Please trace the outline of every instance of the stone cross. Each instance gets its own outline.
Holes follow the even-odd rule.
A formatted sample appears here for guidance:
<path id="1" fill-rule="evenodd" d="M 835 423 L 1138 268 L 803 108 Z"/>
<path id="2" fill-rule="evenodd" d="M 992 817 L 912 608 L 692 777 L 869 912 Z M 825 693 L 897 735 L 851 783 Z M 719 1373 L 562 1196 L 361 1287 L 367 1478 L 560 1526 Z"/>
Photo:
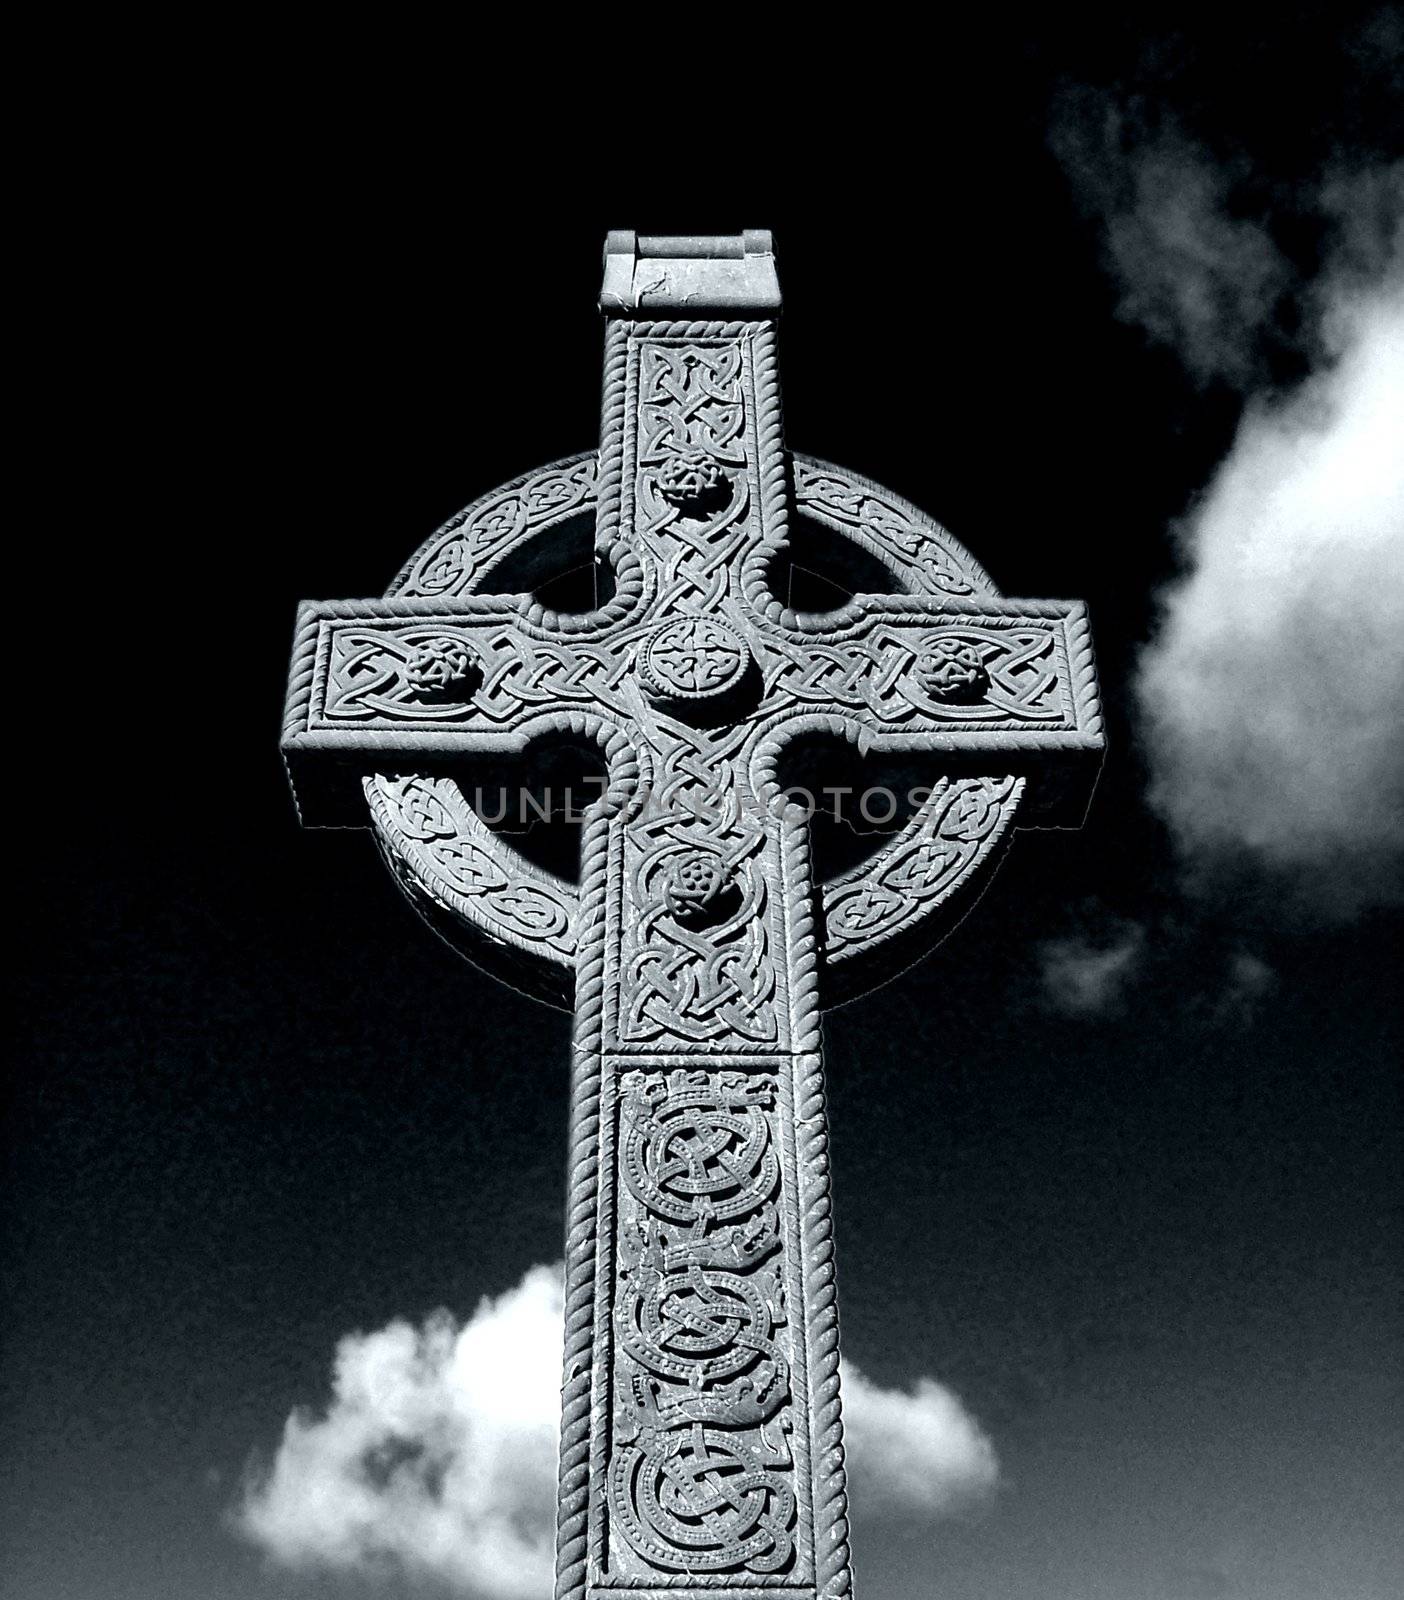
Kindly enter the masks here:
<path id="1" fill-rule="evenodd" d="M 1103 737 L 1085 610 L 1079 602 L 1007 601 L 946 531 L 901 499 L 851 473 L 784 450 L 776 344 L 780 299 L 769 233 L 731 237 L 608 237 L 602 305 L 607 321 L 600 448 L 507 483 L 450 521 L 413 556 L 383 600 L 306 603 L 297 624 L 283 749 L 304 824 L 372 827 L 401 883 L 438 928 L 475 935 L 478 960 L 529 989 L 543 969 L 574 971 L 574 1022 L 556 1594 L 561 1600 L 610 1595 L 831 1599 L 851 1592 L 820 1014 L 825 998 L 857 993 L 907 964 L 963 911 L 1017 825 L 1077 826 L 1097 776 Z M 812 879 L 807 809 L 784 791 L 781 755 L 795 739 L 818 735 L 929 764 L 932 783 L 877 851 L 828 884 Z M 583 824 L 578 887 L 537 867 L 485 822 L 452 774 L 452 762 L 563 740 L 595 742 L 607 774 Z M 521 552 L 590 512 L 607 598 L 572 614 L 496 588 L 495 570 L 533 571 Z M 795 611 L 770 585 L 795 552 L 852 548 L 883 584 L 826 613 Z"/>

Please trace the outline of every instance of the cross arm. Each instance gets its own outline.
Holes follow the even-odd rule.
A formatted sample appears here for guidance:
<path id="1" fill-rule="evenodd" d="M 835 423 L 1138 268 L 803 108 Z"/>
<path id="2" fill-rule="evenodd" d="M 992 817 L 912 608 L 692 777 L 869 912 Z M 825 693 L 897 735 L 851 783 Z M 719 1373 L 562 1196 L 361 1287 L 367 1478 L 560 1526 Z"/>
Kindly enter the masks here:
<path id="1" fill-rule="evenodd" d="M 802 710 L 806 721 L 844 729 L 863 749 L 933 754 L 943 762 L 1028 776 L 1036 811 L 1047 825 L 1077 826 L 1086 810 L 1104 751 L 1104 729 L 1085 605 L 1077 601 L 1004 600 L 981 595 L 968 598 L 862 596 L 835 615 L 796 619 L 767 674 L 767 703 L 783 721 Z"/>
<path id="2" fill-rule="evenodd" d="M 619 643 L 548 635 L 529 621 L 530 597 L 305 602 L 299 609 L 289 681 L 282 749 L 302 821 L 308 826 L 363 826 L 367 821 L 360 780 L 370 770 L 409 770 L 461 757 L 518 751 L 544 725 L 565 731 L 594 712 L 626 719 L 632 712 L 621 691 L 630 656 Z"/>

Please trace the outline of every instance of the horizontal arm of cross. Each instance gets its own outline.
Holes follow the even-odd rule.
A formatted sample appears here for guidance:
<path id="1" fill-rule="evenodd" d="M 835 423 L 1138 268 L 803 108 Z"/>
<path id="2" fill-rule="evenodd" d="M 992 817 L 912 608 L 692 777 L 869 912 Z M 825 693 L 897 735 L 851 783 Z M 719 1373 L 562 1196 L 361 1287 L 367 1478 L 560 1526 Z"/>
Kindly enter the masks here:
<path id="1" fill-rule="evenodd" d="M 526 621 L 527 597 L 497 596 L 437 600 L 403 599 L 307 602 L 299 609 L 282 746 L 303 823 L 313 826 L 346 826 L 365 822 L 359 779 L 372 769 L 407 769 L 460 757 L 515 752 L 543 726 L 566 730 L 588 716 L 627 720 L 634 711 L 624 687 L 631 652 L 617 637 L 605 643 L 585 635 L 565 639 L 546 635 Z"/>
<path id="2" fill-rule="evenodd" d="M 1080 823 L 1104 750 L 1104 731 L 1085 605 L 1080 602 L 1005 600 L 992 597 L 862 596 L 834 615 L 800 619 L 769 654 L 766 709 L 780 728 L 798 712 L 808 725 L 827 725 L 853 735 L 861 749 L 932 754 L 947 767 L 959 762 L 1027 775 L 1043 793 L 1039 809 L 1049 821 Z"/>

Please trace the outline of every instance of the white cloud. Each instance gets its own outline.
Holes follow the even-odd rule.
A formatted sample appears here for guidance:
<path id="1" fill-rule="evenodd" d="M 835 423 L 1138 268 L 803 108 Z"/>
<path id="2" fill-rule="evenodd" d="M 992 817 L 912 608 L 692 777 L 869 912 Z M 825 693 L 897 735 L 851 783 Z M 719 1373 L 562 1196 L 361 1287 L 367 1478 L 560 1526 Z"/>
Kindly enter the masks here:
<path id="1" fill-rule="evenodd" d="M 1289 278 L 1289 271 L 1267 232 L 1253 220 L 1229 217 L 1224 210 L 1227 174 L 1196 163 L 1191 148 L 1170 141 L 1150 151 L 1134 168 L 1135 195 L 1132 207 L 1108 223 L 1107 249 L 1123 290 L 1117 315 L 1144 327 L 1155 339 L 1176 346 L 1188 370 L 1201 379 L 1219 375 L 1239 382 L 1252 371 L 1255 357 L 1251 335 L 1267 321 Z"/>
<path id="2" fill-rule="evenodd" d="M 289 1418 L 272 1465 L 253 1474 L 234 1518 L 240 1530 L 284 1566 L 396 1573 L 439 1580 L 466 1594 L 510 1600 L 549 1593 L 552 1575 L 562 1304 L 560 1267 L 535 1267 L 511 1290 L 481 1305 L 462 1327 L 443 1311 L 416 1327 L 400 1319 L 373 1333 L 347 1335 L 336 1349 L 331 1402 L 320 1416 L 301 1408 Z M 909 1393 L 877 1387 L 855 1369 L 844 1367 L 844 1393 L 853 1500 L 857 1516 L 938 1515 L 991 1490 L 999 1472 L 992 1444 L 952 1393 L 926 1377 Z"/>
<path id="3" fill-rule="evenodd" d="M 1046 995 L 1057 1008 L 1073 1015 L 1089 1015 L 1111 1009 L 1121 998 L 1140 961 L 1145 941 L 1145 929 L 1139 925 L 1112 919 L 1099 939 L 1078 935 L 1044 941 L 1038 949 L 1041 977 Z"/>
<path id="4" fill-rule="evenodd" d="M 531 1269 L 518 1286 L 481 1304 L 462 1328 L 444 1311 L 417 1327 L 399 1319 L 370 1335 L 349 1334 L 337 1345 L 331 1404 L 320 1418 L 300 1409 L 289 1418 L 272 1467 L 249 1483 L 237 1520 L 243 1531 L 286 1566 L 373 1569 L 384 1567 L 441 1579 L 467 1593 L 509 1599 L 549 1594 L 554 1554 L 555 1459 L 559 1401 L 562 1299 L 560 1270 L 543 1266 Z"/>
<path id="5" fill-rule="evenodd" d="M 1400 898 L 1404 826 L 1404 368 L 1404 163 L 1366 167 L 1343 160 L 1312 185 L 1271 180 L 1241 155 L 1225 163 L 1185 136 L 1161 110 L 1084 88 L 1064 95 L 1051 137 L 1080 203 L 1103 220 L 1106 263 L 1120 293 L 1118 314 L 1175 350 L 1188 373 L 1232 381 L 1248 396 L 1234 442 L 1178 534 L 1186 575 L 1166 593 L 1157 635 L 1142 655 L 1136 685 L 1152 779 L 1150 795 L 1199 882 L 1220 878 L 1230 860 L 1252 864 L 1275 891 L 1286 878 L 1319 908 L 1341 916 Z M 1270 380 L 1288 357 L 1311 375 L 1285 392 Z M 1313 264 L 1301 248 L 1304 232 L 1320 239 L 1322 260 Z M 1296 261 L 1275 242 L 1297 237 Z"/>
<path id="6" fill-rule="evenodd" d="M 1154 777 L 1150 796 L 1191 860 L 1227 848 L 1293 874 L 1318 891 L 1316 898 L 1342 913 L 1398 894 L 1397 856 L 1404 839 L 1404 741 L 1399 733 L 1404 694 L 1404 279 L 1396 269 L 1386 283 L 1336 292 L 1322 326 L 1335 360 L 1283 402 L 1250 404 L 1230 453 L 1183 531 L 1191 571 L 1166 597 L 1159 634 L 1141 658 L 1138 686 Z"/>
<path id="7" fill-rule="evenodd" d="M 878 1387 L 850 1364 L 842 1364 L 842 1389 L 847 1455 L 854 1511 L 859 1520 L 897 1513 L 940 1515 L 978 1498 L 994 1488 L 998 1480 L 998 1465 L 993 1445 L 953 1392 L 929 1378 L 919 1378 L 911 1393 Z"/>

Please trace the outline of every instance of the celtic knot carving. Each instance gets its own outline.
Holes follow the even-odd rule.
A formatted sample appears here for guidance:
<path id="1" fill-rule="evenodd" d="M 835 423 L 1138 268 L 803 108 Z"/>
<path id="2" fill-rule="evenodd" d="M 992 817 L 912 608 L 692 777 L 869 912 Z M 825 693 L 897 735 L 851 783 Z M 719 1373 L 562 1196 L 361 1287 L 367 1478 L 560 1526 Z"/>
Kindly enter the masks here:
<path id="1" fill-rule="evenodd" d="M 705 345 L 698 342 L 678 344 L 652 338 L 642 343 L 640 378 L 640 461 L 645 465 L 664 463 L 670 458 L 685 457 L 738 466 L 745 463 L 745 451 L 741 441 L 745 412 L 742 391 L 742 345 L 738 338 Z"/>
<path id="2" fill-rule="evenodd" d="M 431 697 L 443 696 L 451 691 L 464 689 L 471 671 L 476 665 L 476 659 L 463 640 L 450 636 L 428 638 L 413 646 L 405 665 L 403 676 L 408 687 L 422 696 Z"/>
<path id="3" fill-rule="evenodd" d="M 778 1573 L 793 1565 L 796 1504 L 789 1444 L 791 1391 L 783 1281 L 777 1260 L 781 1170 L 775 1140 L 776 1086 L 771 1078 L 678 1069 L 668 1074 L 629 1072 L 622 1079 L 619 1149 L 622 1214 L 614 1311 L 618 1373 L 608 1494 L 612 1517 L 629 1548 L 652 1568 L 665 1571 Z"/>
<path id="4" fill-rule="evenodd" d="M 962 883 L 1004 835 L 1024 786 L 1022 778 L 941 780 L 925 802 L 913 828 L 907 829 L 894 845 L 852 878 L 831 886 L 827 906 L 827 938 L 832 957 L 841 959 L 847 948 L 888 938 L 915 922 Z"/>
<path id="5" fill-rule="evenodd" d="M 454 781 L 420 775 L 400 776 L 377 775 L 371 782 L 372 802 L 384 823 L 394 828 L 410 868 L 421 880 L 434 884 L 439 895 L 452 897 L 458 910 L 498 937 L 568 960 L 575 948 L 574 895 L 544 875 L 529 875 L 521 866 L 509 873 L 493 851 L 491 836 Z"/>
<path id="6" fill-rule="evenodd" d="M 676 858 L 670 863 L 664 881 L 664 898 L 673 917 L 681 922 L 703 919 L 721 903 L 731 882 L 731 876 L 714 853 L 704 850 L 696 850 Z"/>
<path id="7" fill-rule="evenodd" d="M 475 628 L 382 622 L 372 625 L 341 625 L 333 633 L 322 714 L 324 721 L 398 724 L 482 722 L 504 724 L 542 708 L 558 709 L 563 701 L 606 707 L 628 716 L 631 708 L 619 690 L 631 667 L 632 651 L 627 642 L 611 646 L 530 638 L 510 622 L 487 619 Z"/>
<path id="8" fill-rule="evenodd" d="M 724 919 L 698 926 L 698 918 L 680 913 L 673 863 L 683 864 L 685 844 L 669 833 L 654 841 L 635 867 L 634 880 L 641 885 L 637 932 L 629 939 L 621 976 L 619 1037 L 624 1043 L 696 1043 L 725 1038 L 770 1045 L 779 1037 L 774 1002 L 777 988 L 769 930 L 769 888 L 756 860 L 758 839 L 741 862 L 725 862 L 738 892 L 735 907 Z"/>
<path id="9" fill-rule="evenodd" d="M 533 473 L 476 503 L 466 513 L 450 522 L 411 562 L 394 585 L 395 590 L 422 595 L 446 597 L 464 593 L 472 580 L 480 578 L 498 559 L 525 538 L 540 533 L 579 511 L 591 508 L 595 499 L 597 468 L 594 454 Z"/>
<path id="10" fill-rule="evenodd" d="M 796 496 L 801 509 L 821 522 L 849 532 L 922 590 L 962 597 L 995 592 L 992 584 L 977 563 L 943 530 L 924 519 L 919 521 L 893 497 L 860 479 L 813 461 L 795 458 Z"/>
<path id="11" fill-rule="evenodd" d="M 634 394 L 639 438 L 635 535 L 650 553 L 659 584 L 653 600 L 654 613 L 713 611 L 732 590 L 738 553 L 756 536 L 750 490 L 744 346 L 743 338 L 686 341 L 640 339 Z"/>
<path id="12" fill-rule="evenodd" d="M 941 701 L 970 701 L 980 698 L 989 688 L 990 678 L 980 650 L 970 639 L 937 636 L 918 659 L 915 670 L 918 683 L 928 696 Z"/>
<path id="13" fill-rule="evenodd" d="M 945 727 L 985 725 L 1013 729 L 1075 726 L 1076 712 L 1058 668 L 1059 624 L 1031 625 L 1006 619 L 972 619 L 937 630 L 877 617 L 848 639 L 832 642 L 818 635 L 783 650 L 766 641 L 766 711 L 782 706 L 787 699 L 810 703 L 830 713 L 837 708 L 860 711 L 884 724 L 937 722 Z"/>
<path id="14" fill-rule="evenodd" d="M 687 451 L 667 459 L 658 471 L 655 479 L 659 494 L 671 505 L 682 511 L 696 511 L 726 503 L 730 496 L 730 480 L 713 458 L 699 451 Z"/>
<path id="15" fill-rule="evenodd" d="M 731 752 L 740 741 L 736 734 L 715 741 L 705 733 L 674 726 L 662 744 L 652 791 L 626 842 L 627 895 L 634 912 L 624 936 L 619 982 L 618 1035 L 622 1044 L 691 1045 L 728 1038 L 762 1046 L 778 1042 L 777 993 L 765 827 L 741 805 L 741 787 Z M 700 898 L 686 887 L 702 859 L 713 876 Z"/>
<path id="16" fill-rule="evenodd" d="M 712 618 L 688 615 L 676 619 L 657 631 L 647 643 L 642 659 L 645 687 L 658 698 L 691 700 L 705 698 L 725 692 L 740 680 L 751 661 L 746 645 L 730 628 Z"/>

